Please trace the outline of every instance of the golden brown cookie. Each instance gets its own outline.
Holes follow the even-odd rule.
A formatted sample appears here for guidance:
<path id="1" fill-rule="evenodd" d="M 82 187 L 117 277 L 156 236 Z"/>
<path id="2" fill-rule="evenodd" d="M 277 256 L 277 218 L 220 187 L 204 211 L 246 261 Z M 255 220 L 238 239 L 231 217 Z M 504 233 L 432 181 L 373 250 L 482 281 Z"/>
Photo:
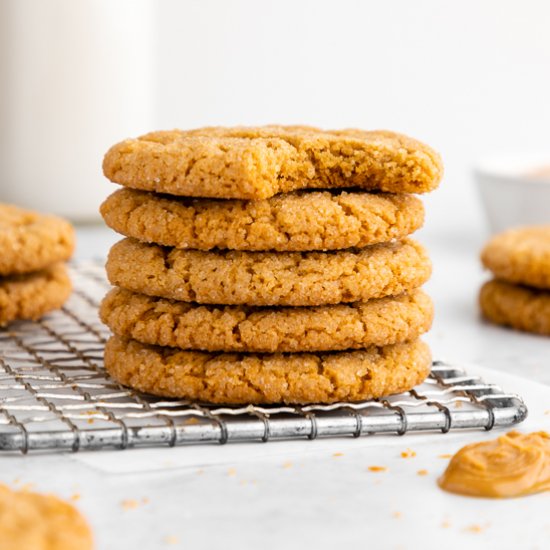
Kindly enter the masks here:
<path id="1" fill-rule="evenodd" d="M 315 306 L 359 301 L 399 294 L 421 286 L 431 275 L 431 263 L 424 248 L 413 240 L 376 245 L 364 249 L 333 252 L 205 252 L 164 247 L 141 243 L 132 239 L 123 239 L 111 248 L 106 266 L 108 278 L 112 284 L 143 294 L 183 301 L 207 304 L 244 305 Z"/>
<path id="2" fill-rule="evenodd" d="M 193 197 L 252 199 L 266 199 L 277 194 L 308 188 L 331 188 L 354 187 L 398 193 L 423 193 L 433 190 L 439 184 L 443 170 L 440 156 L 427 146 L 414 139 L 388 131 L 364 131 L 358 130 L 328 131 L 307 127 L 265 126 L 267 127 L 205 128 L 189 131 L 160 131 L 118 143 L 106 153 L 103 164 L 104 174 L 113 182 L 137 189 Z"/>
<path id="3" fill-rule="evenodd" d="M 117 335 L 148 344 L 207 351 L 284 352 L 323 351 L 367 348 L 372 345 L 381 346 L 414 340 L 430 328 L 433 317 L 433 302 L 421 289 L 405 294 L 346 305 L 284 308 L 268 307 L 259 308 L 243 306 L 206 306 L 151 297 L 116 288 L 107 295 L 101 305 L 100 318 Z"/>
<path id="4" fill-rule="evenodd" d="M 15 206 L 0 203 L 0 275 L 9 275 L 19 273 L 26 273 L 42 269 L 54 263 L 66 260 L 73 254 L 75 240 L 74 231 L 70 223 L 60 218 L 22 209 Z"/>
<path id="5" fill-rule="evenodd" d="M 485 283 L 481 289 L 479 299 L 481 309 L 485 317 L 496 324 L 508 326 L 524 331 L 546 335 L 550 335 L 550 291 L 541 290 L 513 284 L 497 280 L 492 280 Z"/>
<path id="6" fill-rule="evenodd" d="M 528 226 L 509 230 L 493 237 L 484 248 L 481 255 L 483 265 L 494 273 L 497 278 L 510 282 L 522 284 L 545 289 L 550 289 L 550 225 L 544 226 Z"/>
<path id="7" fill-rule="evenodd" d="M 290 404 L 353 402 L 385 396 L 409 390 L 427 377 L 431 367 L 431 356 L 428 346 L 419 340 L 408 343 L 382 347 L 372 347 L 361 351 L 325 353 L 267 354 L 206 353 L 151 346 L 114 336 L 107 342 L 105 350 L 105 366 L 110 375 L 119 382 L 140 391 L 164 397 L 175 397 L 202 402 L 233 404 L 265 404 L 286 403 Z"/>
<path id="8" fill-rule="evenodd" d="M 9 489 L 6 485 L 0 484 L 0 549 L 5 550 L 91 550 L 93 546 L 93 537 L 89 526 L 81 514 L 70 504 L 52 495 L 44 495 L 23 490 L 16 491 Z"/>
<path id="9" fill-rule="evenodd" d="M 101 212 L 106 223 L 117 232 L 141 241 L 182 248 L 209 250 L 213 248 L 258 251 L 291 251 L 330 250 L 365 246 L 404 237 L 422 226 L 424 217 L 423 202 L 411 195 L 374 194 L 363 192 L 299 192 L 279 195 L 269 199 L 255 201 L 175 198 L 122 188 L 113 194 L 101 205 Z"/>
<path id="10" fill-rule="evenodd" d="M 43 270 L 27 274 L 14 275 L 0 278 L 0 327 L 11 321 L 16 320 L 30 319 L 35 320 L 47 313 L 61 307 L 70 296 L 72 288 L 66 267 L 63 263 L 58 263 Z"/>

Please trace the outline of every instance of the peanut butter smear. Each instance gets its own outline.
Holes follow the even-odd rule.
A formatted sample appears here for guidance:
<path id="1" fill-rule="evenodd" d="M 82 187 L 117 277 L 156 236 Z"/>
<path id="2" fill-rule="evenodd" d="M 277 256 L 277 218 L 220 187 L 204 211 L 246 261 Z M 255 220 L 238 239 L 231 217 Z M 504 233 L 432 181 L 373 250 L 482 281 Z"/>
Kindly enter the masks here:
<path id="1" fill-rule="evenodd" d="M 550 490 L 550 435 L 544 431 L 527 434 L 512 431 L 493 440 L 468 445 L 459 450 L 452 458 L 444 474 L 439 478 L 438 483 L 441 488 L 449 492 L 478 497 L 503 498 L 517 497 Z"/>

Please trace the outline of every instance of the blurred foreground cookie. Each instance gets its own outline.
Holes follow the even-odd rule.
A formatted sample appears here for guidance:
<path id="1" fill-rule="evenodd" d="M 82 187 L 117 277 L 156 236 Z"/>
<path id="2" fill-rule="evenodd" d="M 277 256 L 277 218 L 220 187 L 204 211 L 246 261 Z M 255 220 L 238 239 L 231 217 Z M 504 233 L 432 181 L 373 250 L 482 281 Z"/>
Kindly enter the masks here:
<path id="1" fill-rule="evenodd" d="M 290 251 L 329 250 L 366 246 L 408 236 L 422 226 L 424 219 L 423 202 L 411 195 L 374 194 L 365 192 L 299 192 L 279 195 L 270 199 L 254 201 L 175 198 L 122 188 L 109 196 L 101 207 L 102 216 L 108 225 L 117 232 L 141 241 L 182 248 L 209 250 L 214 248 L 259 251 L 263 250 Z"/>
<path id="2" fill-rule="evenodd" d="M 302 308 L 229 306 L 208 306 L 155 298 L 118 288 L 110 291 L 101 304 L 100 318 L 117 335 L 148 344 L 175 347 L 188 350 L 266 352 L 294 352 L 357 349 L 406 342 L 416 339 L 430 328 L 433 317 L 433 302 L 421 289 L 404 295 L 348 304 Z"/>
<path id="3" fill-rule="evenodd" d="M 398 193 L 423 193 L 436 189 L 441 179 L 443 170 L 440 156 L 428 146 L 412 138 L 388 131 L 363 131 L 359 130 L 325 131 L 310 127 L 265 126 L 267 127 L 205 128 L 189 131 L 159 131 L 116 144 L 105 155 L 103 166 L 105 176 L 114 182 L 136 189 L 192 197 L 252 199 L 265 199 L 278 194 L 309 188 L 333 188 L 352 187 Z"/>
<path id="4" fill-rule="evenodd" d="M 93 546 L 93 537 L 89 526 L 80 513 L 70 504 L 52 495 L 44 495 L 26 491 L 14 491 L 0 483 L 0 549 L 5 550 L 91 550 Z"/>
<path id="5" fill-rule="evenodd" d="M 278 403 L 299 404 L 365 400 L 407 391 L 424 380 L 430 372 L 431 358 L 428 346 L 420 341 L 383 347 L 373 347 L 360 351 L 335 352 L 323 354 L 304 353 L 290 354 L 260 354 L 210 353 L 151 346 L 114 336 L 106 343 L 104 360 L 106 369 L 115 380 L 137 390 L 164 397 L 174 397 L 202 402 L 230 404 L 274 404 Z"/>
<path id="6" fill-rule="evenodd" d="M 485 283 L 481 289 L 479 299 L 481 309 L 486 318 L 497 324 L 508 326 L 520 330 L 545 335 L 550 335 L 550 291 L 512 284 L 504 281 L 493 280 Z"/>
<path id="7" fill-rule="evenodd" d="M 60 218 L 22 209 L 15 206 L 0 203 L 0 275 L 9 275 L 19 273 L 27 273 L 45 268 L 55 263 L 69 259 L 74 249 L 75 240 L 74 231 L 70 223 Z"/>
<path id="8" fill-rule="evenodd" d="M 71 294 L 72 287 L 66 267 L 63 263 L 59 263 L 42 270 L 30 273 L 0 277 L 0 327 L 11 321 L 19 319 L 37 320 L 45 314 L 62 306 Z"/>
<path id="9" fill-rule="evenodd" d="M 550 290 L 550 225 L 545 226 L 528 226 L 510 230 L 497 235 L 490 240 L 484 248 L 481 255 L 482 262 L 485 267 L 492 271 L 496 278 L 511 282 Z"/>
<path id="10" fill-rule="evenodd" d="M 332 252 L 244 252 L 240 251 L 220 252 L 206 252 L 179 249 L 141 243 L 132 239 L 125 239 L 112 246 L 106 265 L 107 276 L 112 284 L 138 293 L 188 302 L 232 305 L 236 304 L 260 306 L 270 305 L 309 306 L 354 302 L 398 294 L 417 288 L 427 281 L 431 273 L 431 263 L 424 248 L 412 239 L 372 246 L 364 249 Z"/>

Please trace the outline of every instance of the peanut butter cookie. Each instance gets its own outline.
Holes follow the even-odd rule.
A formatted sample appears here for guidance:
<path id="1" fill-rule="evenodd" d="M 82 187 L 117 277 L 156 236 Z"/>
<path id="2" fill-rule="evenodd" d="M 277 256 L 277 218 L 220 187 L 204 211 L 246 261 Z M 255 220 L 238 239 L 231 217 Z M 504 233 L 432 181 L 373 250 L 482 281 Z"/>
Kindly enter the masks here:
<path id="1" fill-rule="evenodd" d="M 265 199 L 278 194 L 308 188 L 333 188 L 352 187 L 398 193 L 422 193 L 431 191 L 439 185 L 443 170 L 440 156 L 429 147 L 411 138 L 388 131 L 366 131 L 356 130 L 328 131 L 307 127 L 266 126 L 253 128 L 205 128 L 189 131 L 178 130 L 153 132 L 135 139 L 129 139 L 115 145 L 105 155 L 103 166 L 105 176 L 114 182 L 137 189 L 193 197 L 252 199 Z"/>
<path id="2" fill-rule="evenodd" d="M 481 289 L 479 299 L 482 312 L 487 319 L 497 324 L 508 326 L 524 331 L 545 335 L 550 335 L 550 291 L 541 290 L 513 284 L 497 280 L 492 280 L 485 283 Z"/>
<path id="3" fill-rule="evenodd" d="M 73 254 L 75 240 L 74 231 L 70 223 L 60 218 L 22 209 L 15 206 L 0 203 L 0 275 L 9 275 L 19 273 L 26 273 L 42 269 L 58 262 L 66 260 Z"/>
<path id="4" fill-rule="evenodd" d="M 493 237 L 484 248 L 481 255 L 483 265 L 494 273 L 495 277 L 509 282 L 522 284 L 544 289 L 550 289 L 550 225 L 544 226 L 527 226 L 509 230 Z"/>
<path id="5" fill-rule="evenodd" d="M 62 263 L 58 263 L 43 270 L 27 274 L 13 275 L 5 277 L 0 277 L 0 327 L 11 321 L 27 319 L 36 320 L 51 311 L 60 308 L 68 298 L 72 289 L 66 266 Z"/>
<path id="6" fill-rule="evenodd" d="M 323 351 L 365 348 L 373 345 L 381 346 L 414 340 L 430 328 L 433 317 L 433 302 L 421 289 L 405 294 L 346 305 L 288 308 L 232 306 L 206 306 L 155 298 L 118 288 L 112 290 L 103 300 L 100 310 L 100 318 L 117 335 L 148 344 L 207 351 L 288 352 Z"/>
<path id="7" fill-rule="evenodd" d="M 93 546 L 93 539 L 91 531 L 86 521 L 74 506 L 52 495 L 44 495 L 24 490 L 16 491 L 9 489 L 6 485 L 0 484 L 0 549 L 5 550 L 91 550 Z"/>
<path id="8" fill-rule="evenodd" d="M 381 397 L 409 390 L 427 377 L 431 367 L 431 356 L 428 346 L 419 340 L 409 343 L 349 352 L 282 354 L 248 354 L 195 352 L 152 346 L 114 336 L 107 342 L 105 350 L 105 366 L 110 375 L 119 382 L 140 391 L 164 397 L 174 397 L 203 402 L 231 404 L 267 404 L 284 403 L 293 404 L 351 402 Z"/>
<path id="9" fill-rule="evenodd" d="M 117 232 L 141 241 L 182 248 L 209 250 L 213 248 L 258 251 L 290 251 L 331 250 L 365 246 L 404 237 L 422 226 L 424 217 L 423 202 L 411 195 L 374 194 L 365 192 L 300 192 L 278 195 L 270 199 L 254 201 L 174 198 L 128 189 L 122 189 L 112 194 L 101 206 L 101 212 L 106 223 Z"/>
<path id="10" fill-rule="evenodd" d="M 423 247 L 411 239 L 368 247 L 364 249 L 333 252 L 206 252 L 163 247 L 139 242 L 132 239 L 123 239 L 111 248 L 106 266 L 108 278 L 112 284 L 143 294 L 188 302 L 196 302 L 204 304 L 245 305 L 312 306 L 354 302 L 400 294 L 421 286 L 431 275 L 431 263 Z"/>

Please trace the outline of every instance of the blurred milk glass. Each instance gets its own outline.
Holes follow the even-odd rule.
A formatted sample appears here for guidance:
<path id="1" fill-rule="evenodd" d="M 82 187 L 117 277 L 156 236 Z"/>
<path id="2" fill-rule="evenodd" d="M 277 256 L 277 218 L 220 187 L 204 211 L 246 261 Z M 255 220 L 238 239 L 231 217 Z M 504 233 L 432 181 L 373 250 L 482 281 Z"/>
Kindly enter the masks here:
<path id="1" fill-rule="evenodd" d="M 0 12 L 0 201 L 60 214 L 76 221 L 93 221 L 99 218 L 97 210 L 101 201 L 113 188 L 101 174 L 102 158 L 109 146 L 122 139 L 151 130 L 153 125 L 154 57 L 154 7 L 151 0 L 1 0 Z"/>

